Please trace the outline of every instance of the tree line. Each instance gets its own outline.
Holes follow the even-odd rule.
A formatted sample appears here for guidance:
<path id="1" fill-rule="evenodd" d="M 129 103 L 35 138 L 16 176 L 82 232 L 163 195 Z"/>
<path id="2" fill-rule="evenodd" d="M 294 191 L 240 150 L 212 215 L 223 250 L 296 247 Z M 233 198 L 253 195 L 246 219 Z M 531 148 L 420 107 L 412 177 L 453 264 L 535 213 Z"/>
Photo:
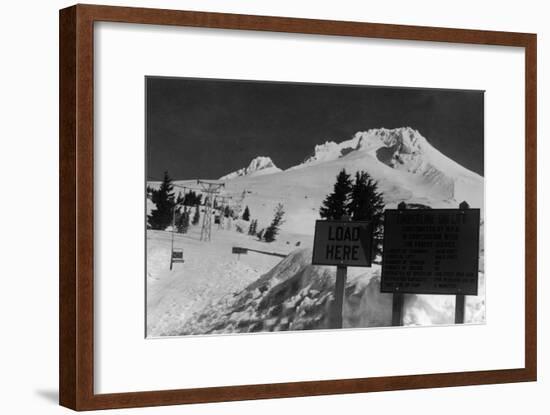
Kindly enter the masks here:
<path id="1" fill-rule="evenodd" d="M 177 198 L 175 195 L 173 181 L 168 172 L 164 172 L 163 180 L 157 190 L 151 186 L 147 186 L 147 195 L 155 205 L 155 207 L 148 216 L 148 227 L 157 230 L 164 230 L 173 224 L 175 229 L 178 233 L 187 233 L 190 224 L 195 225 L 199 224 L 200 220 L 200 206 L 209 202 L 207 197 L 203 199 L 203 195 L 195 192 L 191 190 L 183 195 L 179 192 Z M 250 222 L 248 234 L 256 236 L 261 240 L 271 242 L 275 240 L 283 221 L 284 211 L 282 205 L 278 205 L 275 210 L 273 219 L 269 226 L 259 232 L 257 230 L 258 220 L 251 220 L 251 215 L 250 208 L 246 205 L 241 217 L 245 221 Z M 221 204 L 214 198 L 213 205 L 214 209 L 219 210 L 220 214 L 226 217 L 235 217 L 235 212 L 230 206 Z"/>
<path id="2" fill-rule="evenodd" d="M 174 226 L 176 231 L 180 233 L 187 233 L 190 224 L 197 225 L 200 220 L 200 206 L 202 202 L 202 195 L 192 191 L 183 194 L 179 192 L 177 197 L 175 197 L 173 182 L 167 172 L 164 172 L 163 180 L 157 190 L 147 185 L 147 193 L 155 207 L 148 216 L 148 225 L 151 229 L 164 230 L 172 225 L 172 220 L 174 220 Z"/>

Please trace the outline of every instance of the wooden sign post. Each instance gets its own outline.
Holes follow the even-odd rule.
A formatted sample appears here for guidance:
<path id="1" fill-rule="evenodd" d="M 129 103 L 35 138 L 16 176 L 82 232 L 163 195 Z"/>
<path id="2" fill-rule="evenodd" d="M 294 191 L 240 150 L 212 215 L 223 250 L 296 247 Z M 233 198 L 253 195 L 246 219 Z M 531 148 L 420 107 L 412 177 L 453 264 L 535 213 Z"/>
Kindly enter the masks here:
<path id="1" fill-rule="evenodd" d="M 458 325 L 464 323 L 465 305 L 465 295 L 477 295 L 478 287 L 480 209 L 470 209 L 467 203 L 462 202 L 459 209 L 407 209 L 403 202 L 395 209 L 385 211 L 384 226 L 384 243 L 381 282 L 381 292 L 394 294 L 392 325 L 402 325 L 403 303 L 403 294 L 425 294 L 456 295 L 455 321 Z"/>
<path id="2" fill-rule="evenodd" d="M 347 266 L 337 265 L 336 279 L 335 283 L 334 296 L 334 301 L 329 320 L 329 328 L 342 328 L 343 324 L 343 307 L 345 290 L 345 286 L 347 278 Z"/>
<path id="3" fill-rule="evenodd" d="M 336 265 L 336 277 L 333 303 L 330 311 L 329 322 L 329 328 L 343 328 L 343 309 L 345 288 L 348 266 L 370 267 L 372 260 L 372 242 L 373 234 L 370 222 L 362 221 L 330 221 L 316 220 L 312 265 Z"/>
<path id="4" fill-rule="evenodd" d="M 403 293 L 399 291 L 399 287 L 397 287 L 396 291 L 393 292 L 392 305 L 392 326 L 403 326 L 403 316 L 404 302 L 405 298 Z M 400 202 L 398 205 L 398 210 L 403 210 L 407 208 L 406 202 Z"/>
<path id="5" fill-rule="evenodd" d="M 464 323 L 465 311 L 465 295 L 461 294 L 457 294 L 456 296 L 455 305 L 455 324 L 462 324 Z"/>
<path id="6" fill-rule="evenodd" d="M 465 314 L 465 295 L 461 293 L 457 293 L 455 299 L 455 324 L 464 324 Z M 459 204 L 459 209 L 463 210 L 470 209 L 469 204 L 465 201 Z"/>
<path id="7" fill-rule="evenodd" d="M 403 319 L 404 297 L 404 293 L 394 292 L 392 302 L 392 326 L 399 326 L 403 325 Z"/>

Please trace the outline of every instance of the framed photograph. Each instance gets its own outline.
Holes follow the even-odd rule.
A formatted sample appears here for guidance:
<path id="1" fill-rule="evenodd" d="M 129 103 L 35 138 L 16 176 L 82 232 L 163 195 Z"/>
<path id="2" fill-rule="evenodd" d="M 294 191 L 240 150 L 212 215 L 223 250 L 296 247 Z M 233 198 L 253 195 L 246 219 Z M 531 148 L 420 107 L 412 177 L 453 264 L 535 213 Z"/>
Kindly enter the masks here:
<path id="1" fill-rule="evenodd" d="M 60 11 L 60 404 L 76 410 L 86 410 L 532 381 L 536 379 L 536 35 L 532 34 L 119 7 L 77 5 Z"/>

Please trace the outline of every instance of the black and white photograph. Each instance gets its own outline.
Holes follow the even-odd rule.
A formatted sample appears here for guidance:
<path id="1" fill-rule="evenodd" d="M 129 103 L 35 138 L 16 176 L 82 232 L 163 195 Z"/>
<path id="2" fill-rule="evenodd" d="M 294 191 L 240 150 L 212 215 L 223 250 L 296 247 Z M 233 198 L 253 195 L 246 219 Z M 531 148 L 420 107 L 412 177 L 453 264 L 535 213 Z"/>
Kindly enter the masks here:
<path id="1" fill-rule="evenodd" d="M 1 414 L 61 415 L 76 412 L 151 415 L 244 415 L 390 413 L 437 415 L 544 413 L 550 406 L 550 359 L 540 358 L 550 343 L 550 301 L 545 301 L 550 271 L 550 221 L 545 213 L 550 207 L 550 144 L 539 137 L 550 136 L 550 39 L 546 2 L 465 1 L 443 8 L 440 1 L 223 1 L 187 0 L 79 2 L 30 0 L 2 2 L 2 153 L 2 293 Z"/>
<path id="2" fill-rule="evenodd" d="M 485 323 L 484 216 L 484 91 L 446 89 L 148 76 L 145 81 L 146 155 L 145 211 L 146 235 L 146 338 L 158 337 L 336 329 L 358 329 L 400 326 L 425 326 Z"/>

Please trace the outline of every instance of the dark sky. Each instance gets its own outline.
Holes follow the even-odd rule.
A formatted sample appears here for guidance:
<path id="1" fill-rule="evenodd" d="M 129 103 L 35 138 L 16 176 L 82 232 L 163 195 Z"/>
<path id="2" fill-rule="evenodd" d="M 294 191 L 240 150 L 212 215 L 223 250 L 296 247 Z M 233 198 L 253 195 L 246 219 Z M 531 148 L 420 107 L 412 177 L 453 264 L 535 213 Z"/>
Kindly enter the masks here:
<path id="1" fill-rule="evenodd" d="M 483 175 L 484 104 L 482 91 L 474 91 L 289 83 L 155 77 L 146 77 L 147 153 L 148 177 L 160 178 L 165 170 L 175 179 L 214 179 L 245 166 L 256 156 L 269 156 L 279 168 L 284 169 L 299 163 L 312 154 L 314 146 L 329 140 L 338 142 L 351 138 L 355 132 L 376 128 L 393 128 L 409 126 L 416 129 L 443 153 L 469 169 Z"/>

